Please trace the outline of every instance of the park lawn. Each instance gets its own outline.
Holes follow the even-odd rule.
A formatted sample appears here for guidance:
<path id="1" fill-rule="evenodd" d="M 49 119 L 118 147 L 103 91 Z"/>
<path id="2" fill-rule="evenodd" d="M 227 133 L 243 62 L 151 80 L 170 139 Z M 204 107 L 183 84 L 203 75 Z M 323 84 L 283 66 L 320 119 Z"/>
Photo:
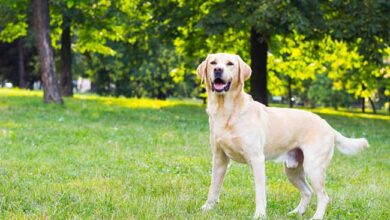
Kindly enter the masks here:
<path id="1" fill-rule="evenodd" d="M 219 204 L 215 209 L 207 213 L 200 212 L 200 207 L 205 202 L 210 181 L 211 153 L 208 144 L 208 124 L 204 106 L 192 101 L 158 101 L 147 99 L 106 98 L 79 94 L 73 99 L 66 99 L 63 106 L 42 104 L 41 92 L 0 89 L 0 219 L 110 219 L 250 219 L 254 212 L 254 191 L 252 174 L 246 165 L 232 163 L 226 177 Z M 321 109 L 320 113 L 331 125 L 346 135 L 358 137 L 363 136 L 367 137 L 371 145 L 369 149 L 353 157 L 349 157 L 336 152 L 329 168 L 327 178 L 327 190 L 331 200 L 325 219 L 390 219 L 390 116 L 339 112 Z M 287 180 L 283 172 L 283 165 L 267 161 L 267 209 L 268 219 L 299 219 L 295 216 L 285 214 L 299 203 L 299 193 Z M 303 219 L 311 217 L 314 213 L 315 197 Z"/>

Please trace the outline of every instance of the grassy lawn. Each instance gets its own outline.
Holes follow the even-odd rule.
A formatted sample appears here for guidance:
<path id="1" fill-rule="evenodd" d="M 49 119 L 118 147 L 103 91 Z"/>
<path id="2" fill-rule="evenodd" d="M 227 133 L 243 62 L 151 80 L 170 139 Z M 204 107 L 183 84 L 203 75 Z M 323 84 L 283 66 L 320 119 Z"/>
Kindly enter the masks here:
<path id="1" fill-rule="evenodd" d="M 77 96 L 73 99 L 65 99 L 65 106 L 42 104 L 41 93 L 0 89 L 0 219 L 39 218 L 57 219 L 250 219 L 254 212 L 254 191 L 252 174 L 246 165 L 232 163 L 224 183 L 219 205 L 209 213 L 202 213 L 199 208 L 205 202 L 210 181 L 211 155 L 208 143 L 208 123 L 204 107 L 197 103 L 180 101 L 157 101 L 144 99 L 104 98 L 93 96 Z M 327 174 L 327 190 L 331 200 L 325 219 L 390 219 L 390 116 L 349 113 L 323 109 L 317 111 L 333 126 L 347 136 L 367 137 L 371 146 L 368 150 L 352 157 L 345 156 L 336 151 Z M 298 217 L 290 217 L 285 214 L 299 203 L 299 192 L 287 181 L 281 164 L 267 162 L 267 183 L 268 219 L 298 219 Z M 313 197 L 310 208 L 303 218 L 307 219 L 314 214 L 315 202 Z"/>

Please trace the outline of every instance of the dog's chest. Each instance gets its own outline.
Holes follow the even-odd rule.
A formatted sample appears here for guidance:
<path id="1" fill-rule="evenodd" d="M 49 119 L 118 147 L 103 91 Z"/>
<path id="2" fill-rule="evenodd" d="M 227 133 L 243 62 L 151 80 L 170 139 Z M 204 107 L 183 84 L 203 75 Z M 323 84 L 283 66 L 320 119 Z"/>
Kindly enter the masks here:
<path id="1" fill-rule="evenodd" d="M 239 136 L 240 132 L 237 132 L 238 127 L 234 125 L 234 123 L 227 120 L 222 121 L 222 119 L 219 123 L 215 123 L 214 130 L 214 137 L 213 137 L 217 147 L 221 148 L 228 157 L 238 162 L 245 163 L 246 161 L 244 157 L 244 154 L 242 146 L 242 137 Z"/>

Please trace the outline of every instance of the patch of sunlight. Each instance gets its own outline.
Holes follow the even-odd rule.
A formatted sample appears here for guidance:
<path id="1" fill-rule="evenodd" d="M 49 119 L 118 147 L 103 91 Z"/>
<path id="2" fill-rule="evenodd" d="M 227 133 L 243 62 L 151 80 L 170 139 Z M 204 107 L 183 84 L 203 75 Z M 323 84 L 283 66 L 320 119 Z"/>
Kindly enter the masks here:
<path id="1" fill-rule="evenodd" d="M 358 112 L 358 109 L 354 109 L 340 108 L 338 110 L 334 110 L 333 108 L 324 107 L 314 108 L 302 107 L 294 106 L 294 109 L 299 109 L 307 111 L 309 111 L 320 114 L 324 114 L 340 116 L 351 117 L 366 118 L 371 119 L 390 120 L 390 115 L 389 115 L 384 111 L 380 111 L 376 114 L 370 113 L 372 112 L 366 113 L 364 113 Z M 285 104 L 271 103 L 270 104 L 271 107 L 288 108 L 288 105 Z"/>
<path id="2" fill-rule="evenodd" d="M 159 109 L 164 107 L 168 107 L 180 105 L 191 105 L 200 106 L 202 105 L 201 101 L 188 99 L 186 100 L 159 100 L 147 98 L 143 98 L 137 99 L 139 98 L 111 97 L 104 97 L 93 94 L 75 94 L 74 97 L 75 99 L 84 100 L 94 100 L 99 101 L 106 105 L 110 105 L 117 106 L 132 108 L 146 108 Z M 30 96 L 39 97 L 43 96 L 43 91 L 34 91 L 16 88 L 10 89 L 4 88 L 0 88 L 0 96 Z M 6 108 L 6 106 L 3 107 Z"/>
<path id="3" fill-rule="evenodd" d="M 41 96 L 43 95 L 42 91 L 35 91 L 23 89 L 15 88 L 10 89 L 4 88 L 0 88 L 0 96 L 31 96 L 37 97 L 35 96 Z"/>
<path id="4" fill-rule="evenodd" d="M 118 106 L 132 108 L 147 108 L 158 109 L 166 107 L 170 107 L 180 105 L 189 105 L 200 106 L 202 105 L 201 101 L 188 99 L 186 100 L 159 100 L 147 98 L 139 98 L 111 97 L 104 97 L 93 94 L 75 94 L 74 97 L 75 99 L 86 100 L 94 100 L 101 101 L 103 104 L 108 105 Z M 304 108 L 304 110 L 308 110 L 315 113 L 333 115 L 343 116 L 348 117 L 355 117 L 373 119 L 390 120 L 390 116 L 389 115 L 378 113 L 380 114 L 364 113 L 352 112 L 348 110 L 335 110 L 331 108 L 324 108 L 308 109 Z M 16 88 L 10 89 L 4 88 L 0 88 L 0 96 L 19 96 L 34 97 L 38 97 L 43 95 L 42 91 L 34 91 L 23 89 Z M 1 104 L 0 109 L 8 107 L 4 104 Z M 286 107 L 283 105 L 279 106 L 274 104 L 271 106 L 280 107 Z"/>
<path id="5" fill-rule="evenodd" d="M 133 98 L 129 99 L 123 98 L 117 98 L 115 99 L 111 99 L 105 100 L 104 104 L 110 105 L 114 105 L 131 108 L 148 108 L 159 109 L 164 107 L 168 107 L 175 106 L 182 103 L 175 101 L 167 101 L 148 99 L 144 99 L 146 98 L 141 99 L 137 99 Z"/>
<path id="6" fill-rule="evenodd" d="M 311 109 L 312 112 L 322 114 L 333 115 L 349 117 L 353 117 L 364 118 L 373 119 L 390 120 L 390 116 L 389 115 L 381 114 L 363 113 L 354 112 L 341 110 L 336 110 L 329 108 L 320 108 L 316 109 Z"/>
<path id="7" fill-rule="evenodd" d="M 75 98 L 83 100 L 94 100 L 101 101 L 103 104 L 108 105 L 125 107 L 130 108 L 147 108 L 158 109 L 166 107 L 170 107 L 180 105 L 190 105 L 201 106 L 201 103 L 191 100 L 159 100 L 147 98 L 139 98 L 141 99 L 136 98 L 114 97 L 103 97 L 95 95 L 84 95 L 76 94 Z"/>

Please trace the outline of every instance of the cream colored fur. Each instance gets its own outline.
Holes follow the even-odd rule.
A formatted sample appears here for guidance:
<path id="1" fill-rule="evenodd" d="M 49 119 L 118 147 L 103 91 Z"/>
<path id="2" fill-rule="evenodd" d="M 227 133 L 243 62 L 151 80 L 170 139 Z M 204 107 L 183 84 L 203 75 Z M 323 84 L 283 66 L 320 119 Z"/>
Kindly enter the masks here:
<path id="1" fill-rule="evenodd" d="M 310 178 L 313 189 L 317 196 L 317 209 L 312 219 L 323 219 L 329 198 L 325 191 L 325 172 L 332 157 L 335 144 L 342 153 L 353 154 L 369 146 L 365 138 L 358 139 L 346 138 L 336 131 L 324 120 L 313 113 L 300 110 L 268 107 L 253 100 L 250 95 L 246 94 L 243 89 L 244 81 L 250 77 L 251 69 L 239 56 L 230 54 L 221 53 L 217 54 L 210 54 L 199 66 L 197 70 L 198 75 L 206 84 L 208 99 L 207 112 L 209 116 L 210 140 L 213 156 L 212 178 L 207 201 L 201 208 L 205 211 L 211 209 L 218 201 L 221 187 L 230 159 L 250 166 L 254 174 L 256 198 L 255 218 L 266 217 L 266 205 L 265 160 L 274 159 L 285 163 L 285 171 L 290 182 L 301 191 L 301 200 L 299 205 L 289 213 L 303 214 L 309 204 L 312 192 L 306 180 L 306 176 Z M 232 83 L 229 90 L 220 92 L 213 91 L 212 84 L 215 79 L 214 68 L 223 68 L 222 80 Z"/>

